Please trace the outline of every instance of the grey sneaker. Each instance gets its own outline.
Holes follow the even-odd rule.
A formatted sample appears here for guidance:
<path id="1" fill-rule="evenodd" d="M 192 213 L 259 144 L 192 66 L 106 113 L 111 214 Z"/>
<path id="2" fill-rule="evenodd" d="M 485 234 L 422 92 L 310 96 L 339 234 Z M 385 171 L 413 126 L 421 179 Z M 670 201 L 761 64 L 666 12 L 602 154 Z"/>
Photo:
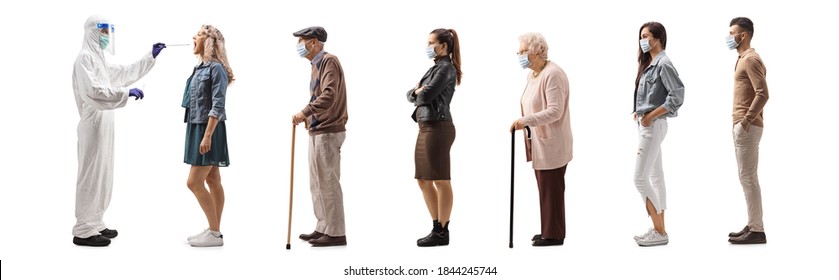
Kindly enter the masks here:
<path id="1" fill-rule="evenodd" d="M 664 245 L 668 244 L 669 240 L 669 239 L 668 235 L 662 235 L 658 232 L 654 230 L 651 234 L 637 241 L 637 245 L 646 247 L 651 246 L 655 246 Z"/>
<path id="2" fill-rule="evenodd" d="M 209 227 L 201 232 L 195 235 L 187 237 L 187 241 L 189 241 L 193 240 L 202 236 L 208 232 L 209 232 Z"/>
<path id="3" fill-rule="evenodd" d="M 206 233 L 194 239 L 189 241 L 189 244 L 194 247 L 206 247 L 223 246 L 223 236 L 219 233 L 214 233 L 208 230 Z"/>
<path id="4" fill-rule="evenodd" d="M 636 242 L 645 238 L 654 232 L 655 232 L 655 229 L 651 227 L 651 228 L 647 229 L 649 230 L 643 234 L 634 236 L 634 239 Z"/>

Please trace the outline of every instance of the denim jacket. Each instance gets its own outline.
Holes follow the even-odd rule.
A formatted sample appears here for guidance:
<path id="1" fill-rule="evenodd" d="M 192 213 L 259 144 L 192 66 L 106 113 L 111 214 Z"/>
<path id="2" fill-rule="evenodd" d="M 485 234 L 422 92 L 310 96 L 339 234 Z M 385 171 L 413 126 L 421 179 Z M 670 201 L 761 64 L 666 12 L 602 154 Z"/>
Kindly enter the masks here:
<path id="1" fill-rule="evenodd" d="M 660 117 L 677 117 L 677 111 L 683 103 L 684 97 L 684 86 L 675 68 L 666 53 L 663 51 L 657 55 L 652 63 L 644 71 L 641 77 L 635 97 L 635 112 L 639 117 L 654 110 L 660 106 L 662 106 L 669 111 Z"/>
<path id="2" fill-rule="evenodd" d="M 203 63 L 195 67 L 193 73 L 188 79 L 183 98 L 182 105 L 186 110 L 184 122 L 193 123 L 207 123 L 210 116 L 217 118 L 220 121 L 226 121 L 225 105 L 226 91 L 228 84 L 228 75 L 223 65 L 217 62 L 210 62 L 208 63 Z"/>
<path id="3" fill-rule="evenodd" d="M 414 89 L 407 91 L 407 99 L 416 106 L 412 116 L 415 121 L 451 121 L 452 117 L 449 108 L 455 89 L 457 78 L 457 72 L 451 61 L 448 57 L 444 57 L 437 60 L 435 65 L 428 70 L 419 83 L 420 87 L 426 86 L 424 90 L 413 96 Z"/>

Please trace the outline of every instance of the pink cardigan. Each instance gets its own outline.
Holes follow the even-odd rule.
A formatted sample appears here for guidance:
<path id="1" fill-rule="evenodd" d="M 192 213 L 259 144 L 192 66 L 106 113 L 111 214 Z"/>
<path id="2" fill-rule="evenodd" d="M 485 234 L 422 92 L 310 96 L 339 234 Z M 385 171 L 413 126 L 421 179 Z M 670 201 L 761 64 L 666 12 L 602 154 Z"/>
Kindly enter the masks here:
<path id="1" fill-rule="evenodd" d="M 572 150 L 573 139 L 570 125 L 569 102 L 569 84 L 565 72 L 556 64 L 549 61 L 537 78 L 532 78 L 532 73 L 528 71 L 528 82 L 521 99 L 522 118 L 520 120 L 527 126 L 531 128 L 531 138 L 528 151 L 528 161 L 532 161 L 533 168 L 537 170 L 547 170 L 556 169 L 567 165 L 573 157 Z"/>

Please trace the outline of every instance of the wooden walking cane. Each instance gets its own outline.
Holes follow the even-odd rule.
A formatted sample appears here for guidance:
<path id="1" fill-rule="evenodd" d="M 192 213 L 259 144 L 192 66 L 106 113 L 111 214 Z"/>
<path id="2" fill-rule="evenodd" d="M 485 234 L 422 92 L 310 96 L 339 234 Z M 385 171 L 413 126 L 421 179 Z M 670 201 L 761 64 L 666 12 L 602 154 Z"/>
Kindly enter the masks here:
<path id="1" fill-rule="evenodd" d="M 291 247 L 290 243 L 291 237 L 292 212 L 293 196 L 294 169 L 295 140 L 296 138 L 296 125 L 293 124 L 292 127 L 291 155 L 290 174 L 290 181 L 289 200 L 288 221 L 287 242 L 286 249 L 290 251 Z"/>

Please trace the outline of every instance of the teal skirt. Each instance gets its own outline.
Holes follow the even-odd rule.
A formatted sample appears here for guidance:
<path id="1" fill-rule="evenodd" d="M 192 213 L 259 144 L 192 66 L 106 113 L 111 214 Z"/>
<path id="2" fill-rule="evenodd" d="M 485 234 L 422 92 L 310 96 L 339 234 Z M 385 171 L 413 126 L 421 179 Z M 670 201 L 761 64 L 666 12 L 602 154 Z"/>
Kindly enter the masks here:
<path id="1" fill-rule="evenodd" d="M 210 166 L 227 167 L 229 164 L 229 157 L 228 153 L 226 129 L 225 122 L 221 121 L 217 125 L 211 138 L 211 144 L 210 151 L 202 155 L 200 152 L 200 146 L 203 139 L 207 124 L 197 124 L 187 123 L 184 158 L 184 163 L 195 166 Z"/>

